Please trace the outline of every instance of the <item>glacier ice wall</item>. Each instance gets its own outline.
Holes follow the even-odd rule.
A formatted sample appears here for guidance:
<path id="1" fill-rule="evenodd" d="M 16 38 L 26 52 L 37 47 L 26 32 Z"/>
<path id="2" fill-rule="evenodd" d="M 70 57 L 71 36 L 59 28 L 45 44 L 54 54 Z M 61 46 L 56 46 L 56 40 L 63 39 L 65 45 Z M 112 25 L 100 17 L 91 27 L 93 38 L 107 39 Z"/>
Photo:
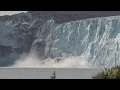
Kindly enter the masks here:
<path id="1" fill-rule="evenodd" d="M 11 17 L 5 19 L 0 21 L 0 66 L 9 66 L 9 65 L 14 63 L 14 61 L 18 59 L 21 55 L 25 53 L 30 54 L 28 53 L 34 52 L 39 58 L 43 60 L 49 58 L 57 58 L 59 59 L 64 56 L 70 57 L 68 56 L 85 56 L 85 58 L 92 68 L 105 68 L 114 66 L 120 64 L 119 54 L 120 50 L 119 48 L 120 42 L 120 16 L 113 16 L 109 17 L 95 18 L 80 20 L 68 22 L 66 22 L 59 24 L 53 19 L 49 17 L 49 15 L 45 18 L 35 18 L 29 13 L 26 14 L 23 14 Z"/>
<path id="2" fill-rule="evenodd" d="M 46 22 L 42 29 L 39 29 L 37 33 L 37 38 L 34 42 L 34 45 L 36 42 L 39 43 L 39 46 L 43 46 L 42 45 L 44 41 L 44 50 L 43 47 L 38 47 L 39 49 L 42 48 L 42 55 L 47 58 L 48 57 L 54 58 L 57 57 L 61 57 L 64 55 L 62 54 L 73 56 L 78 56 L 85 55 L 86 60 L 88 61 L 91 67 L 104 68 L 113 67 L 111 66 L 119 65 L 120 63 L 119 55 L 120 51 L 119 49 L 120 41 L 120 16 L 114 16 L 110 17 L 94 18 L 84 20 L 76 21 L 69 22 L 61 24 L 55 24 L 53 19 Z M 39 52 L 41 52 L 40 50 Z"/>

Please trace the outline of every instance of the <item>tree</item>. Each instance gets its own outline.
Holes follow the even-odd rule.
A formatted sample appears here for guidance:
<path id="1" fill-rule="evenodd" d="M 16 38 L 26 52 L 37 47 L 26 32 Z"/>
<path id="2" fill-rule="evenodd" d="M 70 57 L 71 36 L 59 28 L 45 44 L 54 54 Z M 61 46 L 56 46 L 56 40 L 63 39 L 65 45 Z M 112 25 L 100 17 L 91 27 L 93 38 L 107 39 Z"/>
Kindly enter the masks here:
<path id="1" fill-rule="evenodd" d="M 91 78 L 96 79 L 120 79 L 120 66 L 115 66 L 117 67 L 113 67 L 109 69 L 106 69 L 106 70 L 99 73 L 93 77 Z"/>
<path id="2" fill-rule="evenodd" d="M 52 79 L 56 79 L 56 74 L 54 70 L 52 77 L 51 75 L 50 78 Z"/>

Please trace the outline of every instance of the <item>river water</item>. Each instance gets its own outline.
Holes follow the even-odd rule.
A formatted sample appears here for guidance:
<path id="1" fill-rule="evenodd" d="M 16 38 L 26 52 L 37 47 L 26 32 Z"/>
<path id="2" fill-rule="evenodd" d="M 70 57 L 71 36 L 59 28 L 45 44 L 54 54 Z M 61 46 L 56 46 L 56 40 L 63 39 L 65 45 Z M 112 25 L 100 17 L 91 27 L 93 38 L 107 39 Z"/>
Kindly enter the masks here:
<path id="1" fill-rule="evenodd" d="M 102 71 L 102 69 L 83 69 L 69 68 L 71 69 L 63 68 L 65 69 L 58 68 L 54 69 L 56 68 L 0 68 L 0 79 L 50 79 L 50 76 L 52 76 L 54 71 L 55 71 L 56 75 L 56 79 L 92 79 L 92 76 L 96 75 L 97 73 Z"/>

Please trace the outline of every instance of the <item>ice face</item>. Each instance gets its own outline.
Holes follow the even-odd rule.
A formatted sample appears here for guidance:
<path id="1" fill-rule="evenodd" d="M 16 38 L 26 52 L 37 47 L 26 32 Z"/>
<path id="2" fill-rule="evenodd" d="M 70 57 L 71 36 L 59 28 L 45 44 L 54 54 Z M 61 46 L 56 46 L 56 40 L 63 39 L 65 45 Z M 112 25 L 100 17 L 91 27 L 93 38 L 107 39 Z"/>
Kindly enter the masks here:
<path id="1" fill-rule="evenodd" d="M 120 16 L 105 17 L 99 18 L 95 18 L 80 20 L 67 22 L 59 24 L 54 21 L 55 20 L 50 18 L 50 19 L 34 18 L 30 13 L 24 16 L 17 15 L 12 21 L 11 19 L 3 22 L 1 20 L 0 25 L 0 45 L 4 45 L 6 47 L 7 45 L 7 48 L 12 47 L 12 51 L 10 55 L 17 54 L 21 54 L 25 52 L 30 54 L 33 50 L 40 58 L 44 59 L 49 58 L 63 57 L 64 55 L 69 56 L 80 56 L 84 55 L 86 59 L 91 66 L 91 67 L 104 68 L 115 66 L 120 64 L 119 56 L 120 48 L 119 50 L 120 38 Z M 2 60 L 0 57 L 0 62 L 4 59 L 2 56 Z M 4 57 L 8 57 L 10 56 L 6 56 Z M 49 17 L 49 16 L 50 15 L 46 16 Z"/>
<path id="2" fill-rule="evenodd" d="M 51 57 L 53 58 L 58 57 L 62 57 L 63 54 L 74 56 L 80 56 L 84 54 L 86 57 L 86 59 L 92 67 L 105 68 L 114 66 L 117 64 L 118 66 L 120 62 L 119 57 L 119 46 L 120 40 L 119 42 L 120 34 L 120 16 L 114 16 L 112 17 L 94 18 L 84 20 L 68 22 L 66 23 L 54 25 L 49 27 L 49 32 L 43 40 L 47 42 L 46 43 L 50 42 L 49 47 L 46 48 L 47 49 L 49 48 L 49 50 L 46 55 L 46 57 Z M 49 41 L 47 41 L 48 38 L 53 38 Z M 49 20 L 49 24 L 47 24 L 48 26 L 51 25 Z M 50 35 L 52 36 L 50 37 L 46 37 Z M 115 59 L 117 63 L 115 65 Z M 44 35 L 43 32 L 42 35 Z M 52 21 L 51 23 L 53 23 Z M 46 30 L 48 30 L 47 28 Z M 53 33 L 50 33 L 51 32 Z M 39 37 L 39 34 L 38 35 Z"/>

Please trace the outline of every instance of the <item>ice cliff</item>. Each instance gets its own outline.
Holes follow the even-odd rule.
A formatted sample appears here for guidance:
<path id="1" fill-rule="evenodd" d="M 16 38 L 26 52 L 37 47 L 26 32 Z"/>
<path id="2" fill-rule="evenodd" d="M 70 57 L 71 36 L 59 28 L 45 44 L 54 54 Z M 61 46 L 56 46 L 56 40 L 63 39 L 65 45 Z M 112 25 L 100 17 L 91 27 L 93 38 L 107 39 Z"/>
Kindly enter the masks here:
<path id="1" fill-rule="evenodd" d="M 12 64 L 18 57 L 24 53 L 28 53 L 33 51 L 43 60 L 50 57 L 53 58 L 59 57 L 59 58 L 65 55 L 72 56 L 79 56 L 84 55 L 86 59 L 92 68 L 103 68 L 115 66 L 120 64 L 120 60 L 119 57 L 120 51 L 119 47 L 120 43 L 120 16 L 112 16 L 106 17 L 94 18 L 79 20 L 71 21 L 67 22 L 57 23 L 54 17 L 47 15 L 43 18 L 37 17 L 32 17 L 34 16 L 30 13 L 26 13 L 28 14 L 22 13 L 24 14 L 16 15 L 15 14 L 14 19 L 11 19 L 11 17 L 8 18 L 0 21 L 0 66 L 8 66 Z"/>

